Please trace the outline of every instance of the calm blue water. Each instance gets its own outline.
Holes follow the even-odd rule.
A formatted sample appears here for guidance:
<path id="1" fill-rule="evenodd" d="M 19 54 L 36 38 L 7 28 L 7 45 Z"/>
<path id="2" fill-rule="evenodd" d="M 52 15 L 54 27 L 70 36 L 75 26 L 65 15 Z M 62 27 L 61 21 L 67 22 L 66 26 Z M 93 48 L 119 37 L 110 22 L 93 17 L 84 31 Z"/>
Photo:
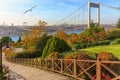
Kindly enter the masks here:
<path id="1" fill-rule="evenodd" d="M 11 36 L 11 39 L 15 42 L 17 42 L 19 38 L 19 36 Z"/>
<path id="2" fill-rule="evenodd" d="M 80 34 L 83 30 L 70 30 L 72 31 L 67 31 L 67 33 L 68 35 L 72 33 Z M 11 36 L 11 38 L 14 42 L 18 42 L 17 41 L 19 38 L 19 36 Z M 55 34 L 55 32 L 51 32 L 51 34 Z"/>

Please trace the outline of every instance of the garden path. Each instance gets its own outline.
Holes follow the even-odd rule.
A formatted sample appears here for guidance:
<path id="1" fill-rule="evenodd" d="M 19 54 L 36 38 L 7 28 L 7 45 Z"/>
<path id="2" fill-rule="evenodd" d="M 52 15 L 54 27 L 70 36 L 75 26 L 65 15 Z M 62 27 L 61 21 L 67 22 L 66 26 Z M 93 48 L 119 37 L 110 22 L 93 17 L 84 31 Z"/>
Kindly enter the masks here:
<path id="1" fill-rule="evenodd" d="M 63 76 L 63 75 L 48 71 L 39 69 L 37 68 L 30 67 L 17 64 L 16 64 L 9 62 L 5 59 L 5 55 L 3 53 L 2 60 L 3 64 L 7 66 L 9 66 L 10 71 L 9 75 L 10 73 L 10 80 L 72 80 L 66 76 Z"/>

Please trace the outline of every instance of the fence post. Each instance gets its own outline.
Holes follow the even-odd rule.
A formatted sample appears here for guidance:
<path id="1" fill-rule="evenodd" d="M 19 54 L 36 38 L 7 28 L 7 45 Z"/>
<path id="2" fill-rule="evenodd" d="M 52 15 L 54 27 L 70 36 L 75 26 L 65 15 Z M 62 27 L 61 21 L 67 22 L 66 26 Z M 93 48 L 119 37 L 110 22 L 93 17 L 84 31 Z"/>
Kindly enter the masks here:
<path id="1" fill-rule="evenodd" d="M 101 80 L 102 79 L 101 76 L 101 64 L 99 56 L 97 57 L 96 68 L 96 80 Z"/>
<path id="2" fill-rule="evenodd" d="M 54 72 L 54 60 L 52 58 L 52 69 Z"/>
<path id="3" fill-rule="evenodd" d="M 45 58 L 45 69 L 47 69 L 47 58 Z"/>
<path id="4" fill-rule="evenodd" d="M 76 66 L 76 59 L 74 59 L 74 77 L 75 79 L 73 80 L 77 80 L 77 72 L 76 69 L 77 71 Z"/>
<path id="5" fill-rule="evenodd" d="M 61 73 L 63 73 L 63 59 L 62 58 L 60 59 L 61 65 Z"/>

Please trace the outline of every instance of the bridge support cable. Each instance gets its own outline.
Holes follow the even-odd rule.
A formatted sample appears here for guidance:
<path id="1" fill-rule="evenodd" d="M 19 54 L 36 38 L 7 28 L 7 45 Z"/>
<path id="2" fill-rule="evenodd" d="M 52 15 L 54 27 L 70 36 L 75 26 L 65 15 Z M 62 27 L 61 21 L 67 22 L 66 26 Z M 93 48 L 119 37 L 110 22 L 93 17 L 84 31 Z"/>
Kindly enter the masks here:
<path id="1" fill-rule="evenodd" d="M 107 7 L 111 9 L 118 10 L 120 11 L 120 7 L 115 7 L 108 5 L 101 3 L 99 4 L 106 7 Z"/>
<path id="2" fill-rule="evenodd" d="M 86 3 L 80 7 L 65 17 L 53 25 L 56 25 L 62 22 L 63 22 L 71 16 L 77 12 L 82 8 L 86 6 L 88 4 Z"/>

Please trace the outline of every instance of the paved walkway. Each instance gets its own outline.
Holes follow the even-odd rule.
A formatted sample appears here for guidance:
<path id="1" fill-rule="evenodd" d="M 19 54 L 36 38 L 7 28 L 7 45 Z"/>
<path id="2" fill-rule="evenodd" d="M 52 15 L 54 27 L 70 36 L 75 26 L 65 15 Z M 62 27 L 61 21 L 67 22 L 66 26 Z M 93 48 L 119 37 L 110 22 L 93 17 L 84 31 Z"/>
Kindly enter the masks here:
<path id="1" fill-rule="evenodd" d="M 39 69 L 25 66 L 12 63 L 5 60 L 4 55 L 3 53 L 3 60 L 2 60 L 4 65 L 9 66 L 10 72 L 10 80 L 72 80 L 70 79 L 66 76 L 63 76 L 59 74 L 52 72 Z"/>

